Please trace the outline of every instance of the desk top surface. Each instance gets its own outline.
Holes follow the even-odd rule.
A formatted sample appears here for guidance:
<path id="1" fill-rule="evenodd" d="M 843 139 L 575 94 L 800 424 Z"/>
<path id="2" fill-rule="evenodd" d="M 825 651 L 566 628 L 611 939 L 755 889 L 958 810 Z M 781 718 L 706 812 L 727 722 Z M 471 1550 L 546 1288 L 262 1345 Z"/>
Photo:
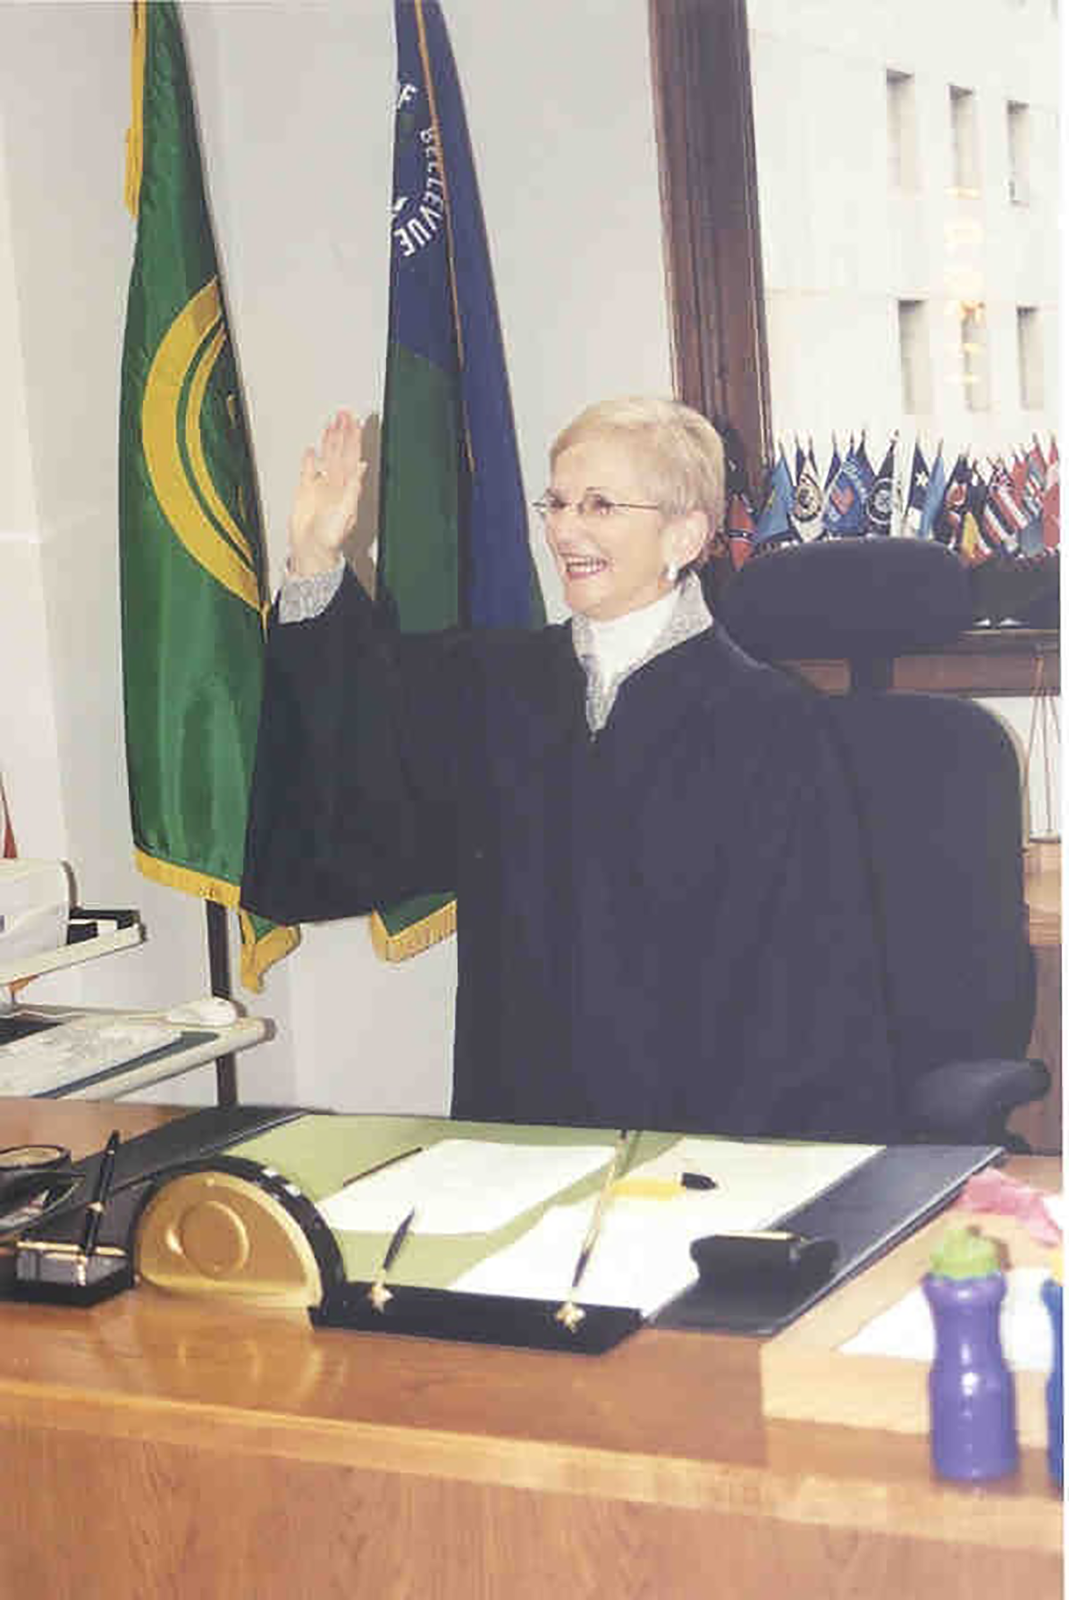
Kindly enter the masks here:
<path id="1" fill-rule="evenodd" d="M 920 1416 L 926 1373 L 918 1363 L 896 1363 L 908 1403 L 894 1415 L 878 1399 L 882 1380 L 842 1383 L 842 1373 L 871 1358 L 842 1358 L 835 1346 L 914 1283 L 932 1224 L 773 1341 L 648 1328 L 602 1357 L 580 1357 L 312 1328 L 303 1313 L 257 1311 L 167 1296 L 146 1287 L 86 1311 L 22 1304 L 0 1305 L 0 1417 L 33 1425 L 133 1438 L 162 1438 L 244 1454 L 270 1452 L 310 1460 L 567 1492 L 589 1492 L 691 1505 L 730 1505 L 740 1495 L 759 1494 L 795 1516 L 806 1496 L 820 1500 L 822 1519 L 857 1528 L 893 1526 L 920 1536 L 1032 1550 L 1060 1548 L 1061 1518 L 1037 1440 L 1026 1438 L 1019 1475 L 979 1492 L 933 1481 Z M 66 1142 L 76 1155 L 100 1148 L 111 1126 L 132 1137 L 176 1113 L 153 1105 L 0 1101 L 0 1146 L 45 1139 Z M 1033 1159 L 1012 1168 L 1046 1188 L 1060 1182 L 1058 1162 Z M 1014 1260 L 1036 1259 L 1023 1235 L 1007 1222 Z M 827 1393 L 849 1390 L 849 1406 L 827 1404 Z"/>

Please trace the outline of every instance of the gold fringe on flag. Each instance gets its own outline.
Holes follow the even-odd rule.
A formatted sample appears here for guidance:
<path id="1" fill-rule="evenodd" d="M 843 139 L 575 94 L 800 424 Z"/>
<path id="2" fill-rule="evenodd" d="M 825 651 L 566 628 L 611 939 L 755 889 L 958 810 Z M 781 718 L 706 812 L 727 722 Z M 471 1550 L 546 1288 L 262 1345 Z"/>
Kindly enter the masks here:
<path id="1" fill-rule="evenodd" d="M 135 865 L 142 874 L 154 881 L 206 900 L 237 910 L 239 905 L 239 890 L 237 886 L 214 876 L 170 862 L 161 860 L 134 846 Z"/>
<path id="2" fill-rule="evenodd" d="M 276 962 L 291 952 L 300 942 L 299 928 L 286 926 L 273 926 L 267 934 L 257 938 L 251 917 L 239 904 L 239 887 L 211 875 L 156 858 L 134 846 L 135 865 L 144 876 L 160 884 L 224 906 L 238 913 L 242 939 L 240 974 L 242 984 L 253 993 L 261 993 L 263 975 Z"/>
<path id="3" fill-rule="evenodd" d="M 240 963 L 240 976 L 242 984 L 253 993 L 261 993 L 263 975 L 276 962 L 290 953 L 300 943 L 300 932 L 296 927 L 279 925 L 273 926 L 267 934 L 257 938 L 251 917 L 243 908 L 238 913 L 242 936 Z"/>
<path id="4" fill-rule="evenodd" d="M 132 96 L 131 121 L 126 134 L 126 152 L 124 190 L 124 201 L 132 216 L 137 217 L 143 164 L 144 123 L 143 116 L 145 56 L 146 46 L 146 0 L 133 0 L 132 9 L 131 92 Z"/>
<path id="5" fill-rule="evenodd" d="M 371 913 L 369 925 L 373 949 L 380 959 L 389 962 L 399 962 L 421 953 L 454 934 L 456 930 L 456 901 L 452 900 L 426 917 L 410 925 L 397 934 L 390 934 L 378 912 Z"/>

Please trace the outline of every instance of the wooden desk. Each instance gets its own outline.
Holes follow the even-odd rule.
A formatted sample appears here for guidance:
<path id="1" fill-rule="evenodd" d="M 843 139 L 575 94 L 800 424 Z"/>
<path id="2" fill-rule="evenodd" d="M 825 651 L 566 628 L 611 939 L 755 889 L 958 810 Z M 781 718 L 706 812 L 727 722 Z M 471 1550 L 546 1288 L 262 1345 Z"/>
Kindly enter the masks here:
<path id="1" fill-rule="evenodd" d="M 719 1600 L 834 1600 L 848 1596 L 874 1600 L 1052 1600 L 1061 1593 L 1061 1510 L 1039 1449 L 1026 1447 L 1017 1478 L 982 1490 L 939 1484 L 930 1475 L 926 1439 L 900 1417 L 889 1419 L 855 1387 L 848 1420 L 823 1420 L 840 1369 L 818 1319 L 843 1315 L 834 1298 L 773 1342 L 646 1330 L 599 1359 L 313 1330 L 301 1315 L 241 1311 L 168 1298 L 145 1288 L 84 1313 L 12 1303 L 0 1307 L 0 1594 L 21 1600 L 420 1600 Z M 168 1115 L 154 1106 L 0 1102 L 0 1145 L 48 1136 L 81 1151 L 99 1147 L 112 1124 L 132 1134 Z M 913 1281 L 927 1246 L 918 1239 L 841 1291 L 851 1320 L 864 1320 Z M 1023 1170 L 1056 1182 L 1055 1163 L 1032 1163 Z M 924 1371 L 912 1367 L 914 1395 L 923 1395 Z"/>

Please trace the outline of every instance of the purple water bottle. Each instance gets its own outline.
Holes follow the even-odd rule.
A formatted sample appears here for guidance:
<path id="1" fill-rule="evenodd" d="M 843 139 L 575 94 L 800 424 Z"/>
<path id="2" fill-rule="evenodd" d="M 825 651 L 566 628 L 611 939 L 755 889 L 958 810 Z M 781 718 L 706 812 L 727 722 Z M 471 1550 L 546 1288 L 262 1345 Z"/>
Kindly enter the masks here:
<path id="1" fill-rule="evenodd" d="M 1051 1480 L 1060 1489 L 1063 1484 L 1063 1326 L 1062 1320 L 1063 1290 L 1060 1275 L 1047 1277 L 1041 1285 L 1041 1296 L 1050 1316 L 1052 1331 L 1052 1364 L 1046 1387 L 1048 1435 L 1048 1464 Z"/>
<path id="2" fill-rule="evenodd" d="M 977 1481 L 998 1478 L 1014 1471 L 1018 1464 L 1014 1383 L 1000 1346 L 1000 1310 L 1007 1289 L 994 1242 L 965 1227 L 950 1230 L 936 1250 L 923 1284 L 935 1328 L 936 1352 L 929 1376 L 931 1452 L 936 1473 L 954 1480 Z"/>

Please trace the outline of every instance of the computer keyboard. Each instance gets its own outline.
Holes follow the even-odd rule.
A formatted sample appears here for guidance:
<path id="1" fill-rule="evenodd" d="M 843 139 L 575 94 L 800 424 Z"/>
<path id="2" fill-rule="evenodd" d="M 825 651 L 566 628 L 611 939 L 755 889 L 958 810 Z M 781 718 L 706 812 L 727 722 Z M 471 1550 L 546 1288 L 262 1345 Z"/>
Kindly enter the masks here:
<path id="1" fill-rule="evenodd" d="M 159 1020 L 139 1020 L 110 1016 L 82 1016 L 0 1046 L 0 1096 L 37 1096 L 100 1076 L 114 1068 L 139 1059 L 177 1042 L 185 1030 L 179 1025 Z"/>

